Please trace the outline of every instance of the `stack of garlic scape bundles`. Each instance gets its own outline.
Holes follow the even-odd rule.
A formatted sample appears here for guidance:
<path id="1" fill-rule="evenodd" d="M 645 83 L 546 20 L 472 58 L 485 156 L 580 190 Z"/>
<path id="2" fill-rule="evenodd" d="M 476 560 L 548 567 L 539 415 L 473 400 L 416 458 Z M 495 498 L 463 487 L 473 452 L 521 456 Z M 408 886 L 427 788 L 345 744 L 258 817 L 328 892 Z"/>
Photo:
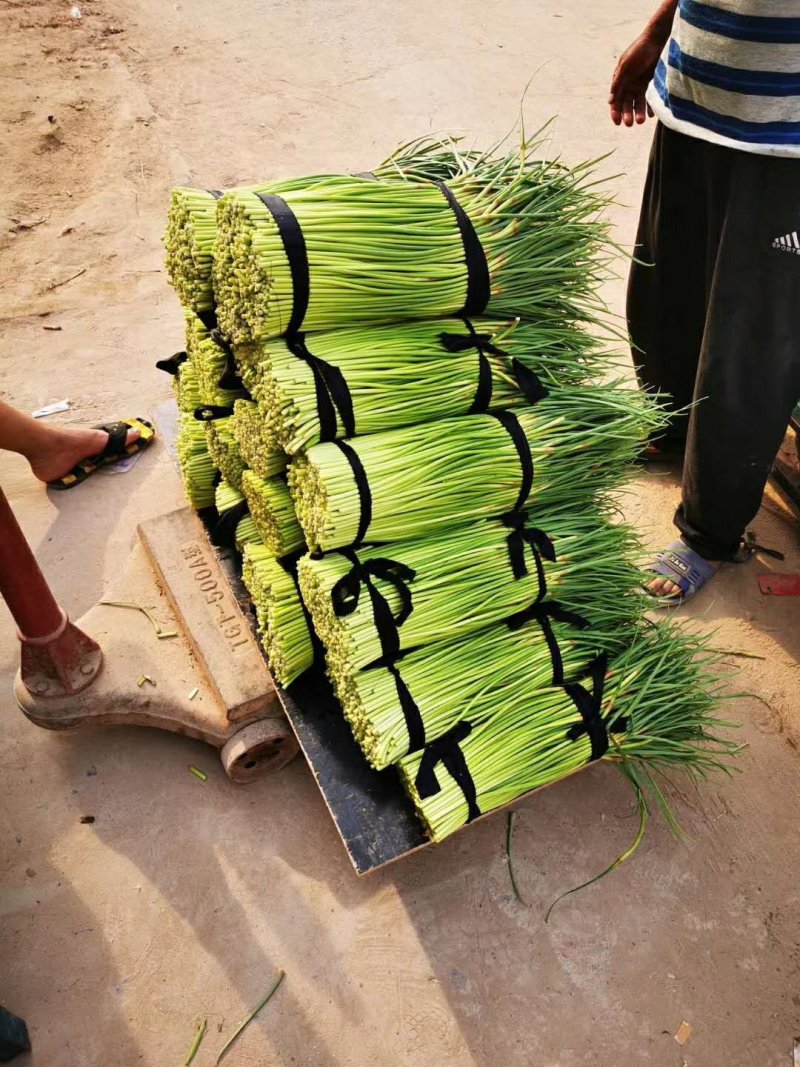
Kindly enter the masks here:
<path id="1" fill-rule="evenodd" d="M 180 268 L 175 258 L 175 229 L 192 237 L 190 245 L 199 257 L 207 229 L 201 216 L 177 198 L 183 211 L 176 213 L 174 195 L 166 239 L 170 253 L 167 258 L 169 277 L 181 298 L 185 321 L 185 349 L 155 365 L 171 374 L 179 411 L 177 450 L 179 466 L 186 494 L 191 504 L 199 510 L 227 503 L 230 495 L 224 480 L 231 471 L 233 486 L 241 470 L 237 448 L 232 436 L 233 402 L 248 395 L 236 372 L 232 352 L 217 328 L 215 311 L 210 293 L 210 258 L 207 267 L 208 280 L 204 286 L 194 274 L 190 280 Z M 189 253 L 183 248 L 185 259 Z"/>
<path id="2" fill-rule="evenodd" d="M 296 583 L 296 559 L 305 545 L 285 479 L 288 455 L 254 398 L 259 395 L 262 377 L 259 362 L 246 360 L 246 350 L 240 348 L 238 364 L 220 324 L 212 269 L 229 231 L 217 226 L 218 201 L 225 200 L 220 213 L 223 218 L 236 198 L 299 190 L 323 183 L 329 179 L 311 177 L 228 192 L 180 188 L 173 190 L 164 241 L 168 275 L 183 305 L 186 322 L 186 350 L 157 365 L 173 374 L 179 409 L 178 457 L 187 497 L 198 510 L 215 506 L 220 517 L 214 528 L 217 541 L 245 550 L 244 577 L 252 594 L 265 646 L 275 677 L 288 685 L 311 664 L 313 650 Z M 367 176 L 374 182 L 440 181 L 451 176 L 475 157 L 436 140 L 422 139 L 401 147 Z"/>
<path id="3" fill-rule="evenodd" d="M 268 547 L 284 555 L 283 524 L 291 528 L 286 535 L 301 545 L 285 482 L 286 453 L 261 419 L 249 397 L 258 382 L 246 364 L 240 378 L 230 346 L 218 325 L 212 273 L 217 242 L 216 210 L 222 191 L 176 188 L 172 193 L 165 236 L 167 274 L 183 306 L 185 321 L 185 349 L 156 365 L 172 375 L 179 410 L 178 459 L 185 491 L 191 504 L 199 510 L 215 506 L 224 520 L 221 535 L 241 546 L 260 541 L 265 534 Z M 442 142 L 423 139 L 402 147 L 375 169 L 374 179 L 386 181 L 416 179 L 440 180 L 451 175 L 461 164 L 463 158 Z M 249 517 L 247 499 L 259 501 L 262 495 L 269 504 L 279 502 L 284 520 L 271 521 L 270 513 L 261 507 L 262 524 Z M 306 179 L 256 187 L 256 191 L 304 187 L 318 179 Z M 281 483 L 273 476 L 284 475 Z"/>
<path id="4" fill-rule="evenodd" d="M 244 577 L 255 602 L 274 674 L 287 685 L 313 664 L 320 644 L 341 708 L 367 760 L 378 769 L 396 767 L 426 829 L 435 841 L 482 814 L 603 758 L 617 762 L 639 792 L 646 785 L 666 805 L 653 773 L 679 764 L 696 776 L 725 765 L 737 746 L 722 735 L 714 710 L 721 688 L 713 655 L 698 638 L 644 620 L 638 541 L 616 517 L 616 495 L 643 443 L 665 425 L 655 399 L 610 377 L 610 364 L 592 334 L 605 313 L 597 293 L 611 257 L 601 195 L 590 164 L 572 168 L 537 158 L 535 145 L 505 156 L 437 150 L 433 167 L 356 177 L 330 176 L 227 192 L 217 200 L 211 275 L 216 316 L 251 398 L 235 402 L 233 420 L 243 466 L 238 480 L 261 540 L 244 546 Z"/>

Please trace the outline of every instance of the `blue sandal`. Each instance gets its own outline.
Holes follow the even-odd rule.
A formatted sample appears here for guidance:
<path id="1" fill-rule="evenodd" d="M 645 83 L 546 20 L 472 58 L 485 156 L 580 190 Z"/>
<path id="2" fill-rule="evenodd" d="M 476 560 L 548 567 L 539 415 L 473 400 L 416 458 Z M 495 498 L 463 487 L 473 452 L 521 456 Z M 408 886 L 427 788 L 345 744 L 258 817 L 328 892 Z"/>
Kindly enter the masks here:
<path id="1" fill-rule="evenodd" d="M 647 567 L 648 572 L 667 578 L 679 587 L 681 594 L 659 595 L 646 590 L 655 602 L 662 607 L 672 607 L 681 605 L 696 594 L 717 572 L 718 567 L 701 556 L 682 541 L 678 539 L 657 556 L 653 563 Z"/>

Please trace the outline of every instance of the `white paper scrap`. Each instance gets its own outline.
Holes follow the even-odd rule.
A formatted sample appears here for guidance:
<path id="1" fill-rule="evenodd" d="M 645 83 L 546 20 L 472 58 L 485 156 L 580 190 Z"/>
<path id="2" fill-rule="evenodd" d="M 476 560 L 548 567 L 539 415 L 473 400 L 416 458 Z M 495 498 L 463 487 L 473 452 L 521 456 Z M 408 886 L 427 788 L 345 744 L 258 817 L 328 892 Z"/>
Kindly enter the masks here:
<path id="1" fill-rule="evenodd" d="M 66 399 L 45 406 L 31 413 L 33 418 L 42 418 L 57 413 L 64 412 L 70 410 L 70 400 Z"/>

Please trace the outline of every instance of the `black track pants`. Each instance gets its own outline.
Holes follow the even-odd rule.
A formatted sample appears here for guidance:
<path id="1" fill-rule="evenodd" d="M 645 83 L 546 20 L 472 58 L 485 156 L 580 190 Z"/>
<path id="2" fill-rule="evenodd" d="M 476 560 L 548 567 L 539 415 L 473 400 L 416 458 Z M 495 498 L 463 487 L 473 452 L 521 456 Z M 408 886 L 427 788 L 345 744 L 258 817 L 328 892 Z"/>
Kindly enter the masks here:
<path id="1" fill-rule="evenodd" d="M 670 393 L 673 409 L 695 404 L 688 415 L 676 415 L 666 437 L 657 444 L 671 450 L 685 450 L 682 503 L 674 518 L 684 540 L 706 559 L 728 559 L 735 553 L 746 526 L 758 511 L 768 474 L 800 392 L 800 159 L 770 157 L 724 147 L 672 131 L 658 124 L 652 149 L 639 224 L 636 255 L 645 265 L 634 263 L 630 272 L 627 311 L 635 364 L 644 387 Z"/>

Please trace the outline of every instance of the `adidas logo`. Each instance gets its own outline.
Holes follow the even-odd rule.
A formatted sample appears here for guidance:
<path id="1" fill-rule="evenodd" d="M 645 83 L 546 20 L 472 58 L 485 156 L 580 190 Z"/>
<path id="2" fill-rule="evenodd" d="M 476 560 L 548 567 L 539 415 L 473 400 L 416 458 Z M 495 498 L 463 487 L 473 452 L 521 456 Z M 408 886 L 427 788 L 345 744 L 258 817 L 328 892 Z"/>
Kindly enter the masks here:
<path id="1" fill-rule="evenodd" d="M 791 233 L 773 240 L 772 247 L 780 250 L 789 252 L 800 256 L 800 239 L 796 230 Z"/>

